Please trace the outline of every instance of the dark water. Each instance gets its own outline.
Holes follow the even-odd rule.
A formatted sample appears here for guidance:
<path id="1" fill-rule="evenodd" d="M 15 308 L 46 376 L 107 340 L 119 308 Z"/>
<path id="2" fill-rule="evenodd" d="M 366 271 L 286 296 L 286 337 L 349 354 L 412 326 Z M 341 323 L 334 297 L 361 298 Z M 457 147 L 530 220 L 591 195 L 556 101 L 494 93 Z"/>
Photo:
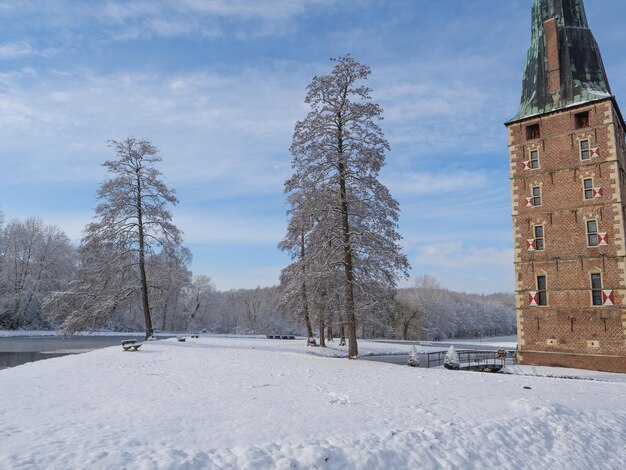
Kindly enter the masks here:
<path id="1" fill-rule="evenodd" d="M 132 339 L 143 340 L 143 336 L 139 334 L 126 336 L 75 336 L 67 339 L 61 336 L 6 337 L 0 337 L 0 369 L 17 366 L 30 362 L 64 356 L 70 354 L 76 354 L 106 347 L 120 345 L 123 339 Z M 159 340 L 170 336 L 159 336 Z"/>
<path id="2" fill-rule="evenodd" d="M 68 353 L 52 353 L 48 354 L 36 352 L 0 352 L 0 370 L 25 364 L 30 362 L 64 356 Z"/>
<path id="3" fill-rule="evenodd" d="M 381 362 L 396 364 L 402 365 L 406 365 L 408 358 L 408 354 L 401 355 L 381 355 L 361 356 L 360 359 Z"/>

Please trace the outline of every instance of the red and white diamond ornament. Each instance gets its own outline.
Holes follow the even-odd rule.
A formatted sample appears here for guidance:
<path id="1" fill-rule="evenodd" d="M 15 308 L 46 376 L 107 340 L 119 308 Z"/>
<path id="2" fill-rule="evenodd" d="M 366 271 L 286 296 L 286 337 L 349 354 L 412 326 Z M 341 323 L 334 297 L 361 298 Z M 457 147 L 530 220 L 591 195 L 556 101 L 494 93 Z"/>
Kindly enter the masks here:
<path id="1" fill-rule="evenodd" d="M 526 243 L 528 252 L 529 251 L 535 251 L 536 249 L 536 240 L 534 239 L 527 239 Z"/>
<path id="2" fill-rule="evenodd" d="M 598 245 L 601 246 L 608 246 L 608 234 L 606 233 L 600 233 L 599 231 L 598 236 Z"/>
<path id="3" fill-rule="evenodd" d="M 529 305 L 532 306 L 537 306 L 539 301 L 539 293 L 535 291 L 529 291 L 529 297 L 528 295 Z"/>
<path id="4" fill-rule="evenodd" d="M 592 192 L 593 198 L 601 198 L 603 195 L 603 191 L 601 187 L 597 187 L 599 188 L 592 188 Z"/>
<path id="5" fill-rule="evenodd" d="M 531 197 L 525 197 L 526 207 L 533 207 L 533 198 Z"/>
<path id="6" fill-rule="evenodd" d="M 589 152 L 589 156 L 592 158 L 600 157 L 600 153 L 599 148 L 590 148 Z"/>
<path id="7" fill-rule="evenodd" d="M 614 295 L 612 290 L 602 290 L 602 304 L 610 306 L 614 305 Z"/>
<path id="8" fill-rule="evenodd" d="M 531 161 L 524 161 L 523 164 L 523 169 L 526 170 L 530 170 L 531 168 Z"/>

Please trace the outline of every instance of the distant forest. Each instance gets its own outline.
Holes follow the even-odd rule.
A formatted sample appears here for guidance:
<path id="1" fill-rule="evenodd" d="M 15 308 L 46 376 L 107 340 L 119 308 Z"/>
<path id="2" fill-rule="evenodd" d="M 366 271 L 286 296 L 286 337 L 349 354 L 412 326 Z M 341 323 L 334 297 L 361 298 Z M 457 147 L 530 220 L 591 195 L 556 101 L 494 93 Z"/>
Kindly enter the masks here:
<path id="1" fill-rule="evenodd" d="M 306 330 L 289 310 L 279 287 L 217 291 L 209 277 L 194 275 L 187 269 L 176 268 L 175 275 L 166 276 L 167 268 L 163 266 L 158 255 L 147 258 L 147 269 L 155 274 L 151 300 L 154 326 L 157 331 L 201 331 L 224 334 L 255 334 L 278 333 L 306 335 Z M 60 320 L 51 320 L 42 309 L 42 301 L 49 292 L 66 289 L 77 274 L 80 256 L 63 231 L 34 218 L 4 222 L 0 213 L 0 329 L 57 329 Z M 417 278 L 416 287 L 398 289 L 394 307 L 382 317 L 375 312 L 363 316 L 358 326 L 358 336 L 434 340 L 441 339 L 512 334 L 516 332 L 514 295 L 509 293 L 485 295 L 458 293 L 443 288 L 430 275 Z M 141 331 L 144 327 L 140 296 L 135 294 L 97 329 L 117 331 Z M 325 335 L 337 337 L 340 326 L 338 319 L 329 318 L 325 323 Z"/>

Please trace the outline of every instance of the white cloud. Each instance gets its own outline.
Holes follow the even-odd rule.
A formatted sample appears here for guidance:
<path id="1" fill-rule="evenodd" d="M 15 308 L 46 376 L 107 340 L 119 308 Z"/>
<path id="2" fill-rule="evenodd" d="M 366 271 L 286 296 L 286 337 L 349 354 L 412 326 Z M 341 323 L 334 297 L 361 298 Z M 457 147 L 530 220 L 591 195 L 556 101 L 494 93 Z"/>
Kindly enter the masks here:
<path id="1" fill-rule="evenodd" d="M 470 191 L 475 192 L 488 186 L 492 179 L 486 171 L 464 171 L 442 172 L 396 172 L 385 175 L 385 182 L 395 193 L 422 194 L 435 194 Z"/>
<path id="2" fill-rule="evenodd" d="M 425 244 L 417 248 L 417 254 L 411 258 L 414 276 L 425 272 L 433 274 L 440 280 L 443 286 L 455 290 L 480 293 L 503 292 L 509 292 L 514 289 L 513 272 L 513 250 L 509 248 L 470 245 L 461 241 L 453 241 L 440 243 Z"/>
<path id="3" fill-rule="evenodd" d="M 236 272 L 222 274 L 215 276 L 210 276 L 217 289 L 223 291 L 233 289 L 265 287 L 275 286 L 279 283 L 280 271 L 285 266 L 263 266 L 265 267 L 245 268 L 237 269 Z"/>
<path id="4" fill-rule="evenodd" d="M 190 36 L 195 34 L 205 37 L 220 36 L 226 32 L 238 39 L 248 39 L 260 36 L 283 36 L 295 30 L 295 19 L 314 9 L 325 8 L 334 4 L 338 0 L 174 0 L 132 1 L 111 0 L 100 2 L 81 3 L 68 0 L 52 0 L 45 3 L 22 0 L 16 5 L 0 4 L 0 15 L 12 20 L 20 19 L 42 29 L 61 28 L 79 35 L 81 30 L 97 28 L 112 39 L 125 41 L 149 36 L 170 37 Z M 225 30 L 219 24 L 226 21 L 230 23 Z"/>
<path id="5" fill-rule="evenodd" d="M 12 59 L 32 55 L 36 54 L 34 50 L 30 44 L 21 42 L 23 43 L 8 43 L 0 44 L 0 60 Z"/>
<path id="6" fill-rule="evenodd" d="M 212 16 L 251 18 L 263 19 L 282 20 L 290 18 L 304 14 L 309 8 L 317 8 L 332 3 L 328 0 L 301 0 L 297 1 L 287 0 L 257 0 L 253 1 L 243 0 L 179 0 L 175 8 L 181 11 L 206 14 Z"/>
<path id="7" fill-rule="evenodd" d="M 512 266 L 513 260 L 513 250 L 510 248 L 505 248 L 469 246 L 460 241 L 435 244 L 429 244 L 418 247 L 418 253 L 415 258 L 416 265 L 437 266 L 445 268 L 469 268 L 483 266 Z"/>
<path id="8" fill-rule="evenodd" d="M 3 142 L 2 158 L 15 159 L 0 178 L 24 182 L 59 180 L 94 181 L 102 176 L 98 164 L 111 155 L 105 140 L 130 135 L 151 139 L 161 150 L 164 160 L 162 169 L 171 182 L 206 183 L 201 192 L 214 192 L 219 197 L 241 193 L 270 191 L 279 195 L 289 171 L 288 149 L 295 121 L 303 115 L 302 104 L 307 72 L 300 72 L 294 66 L 290 75 L 283 74 L 284 65 L 279 64 L 265 68 L 243 70 L 232 74 L 201 72 L 167 75 L 127 73 L 100 75 L 87 70 L 72 70 L 68 75 L 50 74 L 24 82 L 20 76 L 5 75 L 0 81 L 6 83 L 6 90 L 0 89 L 0 138 Z"/>
<path id="9" fill-rule="evenodd" d="M 185 243 L 201 244 L 250 245 L 265 245 L 276 246 L 283 236 L 286 225 L 285 220 L 269 217 L 265 218 L 248 215 L 237 216 L 229 215 L 228 210 L 218 208 L 210 213 L 200 211 L 193 213 L 176 211 L 175 222 L 184 233 Z"/>
<path id="10" fill-rule="evenodd" d="M 47 57 L 58 51 L 54 49 L 47 49 L 39 50 L 33 47 L 29 42 L 22 41 L 18 42 L 0 43 L 0 60 L 4 60 L 15 59 L 32 56 L 42 56 Z"/>

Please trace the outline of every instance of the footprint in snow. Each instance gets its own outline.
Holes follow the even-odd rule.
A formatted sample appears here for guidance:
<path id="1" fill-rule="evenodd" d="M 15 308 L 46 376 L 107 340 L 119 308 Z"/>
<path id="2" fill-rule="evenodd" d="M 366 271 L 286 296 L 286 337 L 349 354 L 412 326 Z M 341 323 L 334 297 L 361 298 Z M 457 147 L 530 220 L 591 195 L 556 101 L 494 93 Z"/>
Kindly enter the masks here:
<path id="1" fill-rule="evenodd" d="M 313 385 L 317 390 L 328 395 L 333 398 L 328 402 L 331 404 L 338 404 L 345 405 L 350 404 L 350 400 L 348 396 L 340 394 L 333 392 L 329 392 L 328 390 L 317 385 Z"/>
<path id="2" fill-rule="evenodd" d="M 333 397 L 329 402 L 332 404 L 337 404 L 346 405 L 350 403 L 349 397 L 347 396 L 332 392 L 328 392 L 326 393 L 332 397 Z"/>

